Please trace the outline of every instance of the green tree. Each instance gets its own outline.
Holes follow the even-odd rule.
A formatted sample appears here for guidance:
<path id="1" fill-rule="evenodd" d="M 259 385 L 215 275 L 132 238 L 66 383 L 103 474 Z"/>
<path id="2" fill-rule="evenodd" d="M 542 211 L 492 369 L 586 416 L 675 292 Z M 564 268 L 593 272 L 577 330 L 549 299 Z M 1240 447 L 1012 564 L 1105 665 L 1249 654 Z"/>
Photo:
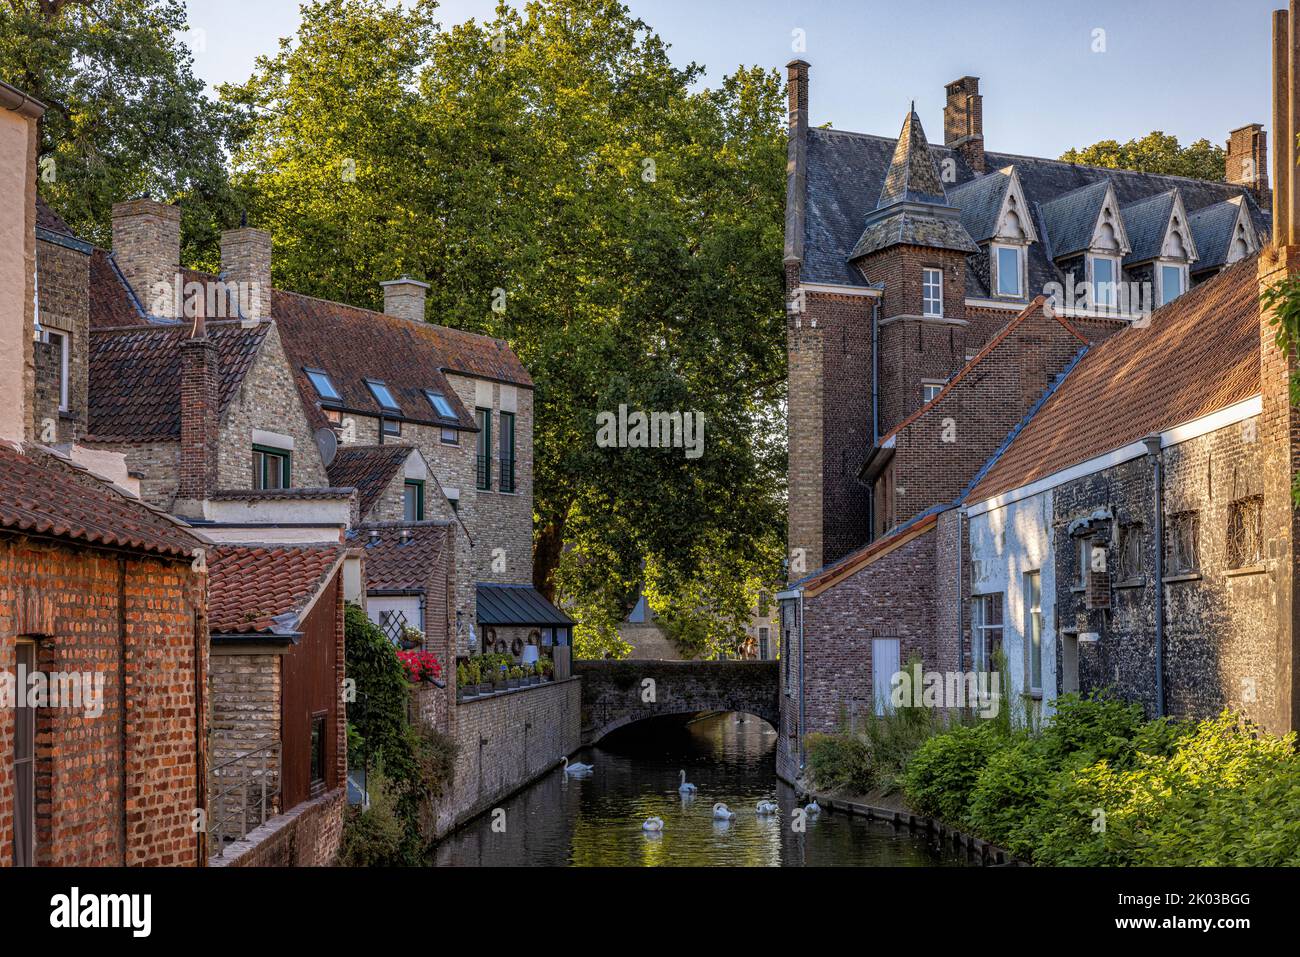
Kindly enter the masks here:
<path id="1" fill-rule="evenodd" d="M 699 65 L 673 66 L 663 41 L 615 0 L 552 0 L 441 31 L 427 0 L 402 10 L 374 0 L 319 0 L 306 6 L 297 39 L 260 61 L 248 83 L 221 91 L 247 118 L 234 158 L 238 184 L 250 195 L 251 215 L 276 238 L 276 280 L 309 293 L 378 306 L 379 281 L 406 273 L 431 282 L 429 313 L 441 322 L 510 340 L 535 379 L 535 581 L 544 591 L 574 603 L 580 653 L 621 650 L 612 627 L 630 609 L 643 576 L 658 611 L 703 618 L 709 635 L 724 632 L 748 613 L 732 595 L 699 594 L 724 568 L 732 581 L 775 578 L 782 548 L 784 367 L 781 257 L 784 151 L 782 87 L 774 72 L 744 67 L 705 90 Z M 629 408 L 703 414 L 705 452 L 689 459 L 682 449 L 603 449 L 596 444 L 597 415 Z"/>
<path id="2" fill-rule="evenodd" d="M 1132 139 L 1122 144 L 1115 140 L 1104 140 L 1087 147 L 1069 149 L 1059 158 L 1065 161 L 1096 166 L 1186 177 L 1221 182 L 1225 179 L 1226 151 L 1203 137 L 1183 148 L 1175 136 L 1158 131 L 1154 131 L 1139 139 Z"/>
<path id="3" fill-rule="evenodd" d="M 145 193 L 181 205 L 185 261 L 212 266 L 220 230 L 237 219 L 237 201 L 229 185 L 224 148 L 229 132 L 227 111 L 204 95 L 204 84 L 193 75 L 191 51 L 176 37 L 187 25 L 184 0 L 11 0 L 0 7 L 0 76 L 44 102 L 48 108 L 40 124 L 41 194 L 64 216 L 75 231 L 92 242 L 109 246 L 112 203 Z"/>

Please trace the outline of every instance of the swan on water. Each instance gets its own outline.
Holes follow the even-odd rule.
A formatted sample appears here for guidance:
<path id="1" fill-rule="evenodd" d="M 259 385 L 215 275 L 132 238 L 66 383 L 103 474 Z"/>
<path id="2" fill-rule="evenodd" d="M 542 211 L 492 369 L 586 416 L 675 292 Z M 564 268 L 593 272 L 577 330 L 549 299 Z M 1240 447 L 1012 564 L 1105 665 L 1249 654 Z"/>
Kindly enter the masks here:
<path id="1" fill-rule="evenodd" d="M 643 831 L 650 832 L 661 832 L 664 828 L 664 823 L 662 819 L 656 816 L 646 819 L 643 825 Z"/>
<path id="2" fill-rule="evenodd" d="M 562 757 L 564 773 L 570 775 L 587 773 L 593 770 L 594 765 L 581 763 L 580 762 L 570 763 L 567 756 Z"/>
<path id="3" fill-rule="evenodd" d="M 779 805 L 774 802 L 764 800 L 759 802 L 756 807 L 756 813 L 761 816 L 775 814 L 779 813 Z"/>
<path id="4" fill-rule="evenodd" d="M 713 807 L 713 818 L 716 820 L 722 820 L 729 821 L 735 818 L 734 812 L 730 811 L 724 803 L 718 802 Z"/>
<path id="5" fill-rule="evenodd" d="M 697 786 L 686 781 L 685 770 L 679 770 L 680 777 L 679 792 L 686 794 L 687 793 L 695 793 L 697 790 Z"/>
<path id="6" fill-rule="evenodd" d="M 820 814 L 821 810 L 815 799 L 810 804 L 805 805 L 803 809 L 806 814 L 810 816 L 815 816 Z"/>

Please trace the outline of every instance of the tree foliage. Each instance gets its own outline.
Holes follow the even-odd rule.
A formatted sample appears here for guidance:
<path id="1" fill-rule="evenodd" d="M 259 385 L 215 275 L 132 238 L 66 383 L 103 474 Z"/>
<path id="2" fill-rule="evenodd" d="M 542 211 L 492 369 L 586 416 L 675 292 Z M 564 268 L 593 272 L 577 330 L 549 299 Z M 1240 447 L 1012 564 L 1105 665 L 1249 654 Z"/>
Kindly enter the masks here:
<path id="1" fill-rule="evenodd" d="M 1225 179 L 1226 150 L 1202 137 L 1185 147 L 1180 145 L 1176 136 L 1166 134 L 1161 131 L 1153 131 L 1145 136 L 1120 143 L 1115 140 L 1103 140 L 1089 146 L 1070 149 L 1059 158 L 1064 161 L 1102 167 L 1178 176 L 1221 182 Z"/>
<path id="2" fill-rule="evenodd" d="M 220 230 L 235 223 L 238 203 L 230 187 L 224 151 L 229 131 L 227 110 L 206 96 L 203 82 L 193 75 L 191 52 L 176 35 L 187 27 L 184 0 L 12 0 L 0 6 L 0 76 L 48 105 L 40 124 L 41 194 L 64 216 L 77 234 L 100 245 L 109 246 L 112 203 L 143 194 L 182 205 L 185 262 L 212 266 Z"/>
<path id="3" fill-rule="evenodd" d="M 259 62 L 250 81 L 221 93 L 244 116 L 234 159 L 238 184 L 250 195 L 250 217 L 274 234 L 278 283 L 313 294 L 378 307 L 379 282 L 405 273 L 432 283 L 428 312 L 435 321 L 506 338 L 535 379 L 535 581 L 545 591 L 573 604 L 579 654 L 621 650 L 612 627 L 631 607 L 642 582 L 657 612 L 691 619 L 692 643 L 708 649 L 731 642 L 748 610 L 733 584 L 776 578 L 782 539 L 784 453 L 780 427 L 784 387 L 781 250 L 784 150 L 782 88 L 775 72 L 742 68 L 706 89 L 698 65 L 674 66 L 663 41 L 615 0 L 548 0 L 442 31 L 427 0 L 404 9 L 373 0 L 318 0 L 305 6 L 299 35 Z M 692 411 L 705 416 L 705 454 L 689 460 L 682 449 L 598 448 L 595 417 L 624 405 L 630 410 Z"/>

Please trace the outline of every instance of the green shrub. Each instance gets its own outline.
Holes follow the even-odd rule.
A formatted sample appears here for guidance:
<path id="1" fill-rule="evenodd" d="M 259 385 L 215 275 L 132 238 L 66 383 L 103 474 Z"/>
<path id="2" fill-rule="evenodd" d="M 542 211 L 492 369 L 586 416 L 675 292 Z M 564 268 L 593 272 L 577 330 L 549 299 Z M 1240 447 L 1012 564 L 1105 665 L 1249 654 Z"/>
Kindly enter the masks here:
<path id="1" fill-rule="evenodd" d="M 354 867 L 399 866 L 410 862 L 409 834 L 406 823 L 398 809 L 398 801 L 393 783 L 382 771 L 382 762 L 371 771 L 367 781 L 370 800 L 369 807 L 364 810 L 355 806 L 347 808 L 338 861 L 338 865 Z"/>
<path id="2" fill-rule="evenodd" d="M 837 790 L 845 788 L 861 793 L 871 789 L 873 777 L 870 750 L 865 740 L 853 734 L 829 734 L 813 733 L 806 738 L 808 767 L 814 787 L 820 790 Z"/>
<path id="3" fill-rule="evenodd" d="M 1008 739 L 992 724 L 985 722 L 972 726 L 958 726 L 947 732 L 934 736 L 921 745 L 911 757 L 903 777 L 904 793 L 910 805 L 920 813 L 939 818 L 951 824 L 959 824 L 965 821 L 970 795 L 981 771 L 992 756 Z"/>
<path id="4" fill-rule="evenodd" d="M 1054 715 L 1046 722 L 1039 736 L 1038 747 L 1045 760 L 1054 767 L 1060 767 L 1068 760 L 1078 764 L 1090 764 L 1101 760 L 1130 765 L 1134 754 L 1134 739 L 1146 723 L 1141 705 L 1123 701 L 1105 692 L 1087 696 L 1069 694 L 1056 698 Z"/>
<path id="5" fill-rule="evenodd" d="M 1018 856 L 1027 856 L 1032 852 L 1035 836 L 1032 827 L 1026 830 L 1027 822 L 1031 821 L 1046 793 L 1054 772 L 1035 739 L 1024 738 L 994 751 L 979 774 L 971 794 L 967 822 L 975 833 L 1004 847 Z"/>
<path id="6" fill-rule="evenodd" d="M 867 715 L 864 732 L 869 748 L 875 788 L 888 793 L 900 790 L 906 766 L 916 750 L 939 730 L 939 714 L 935 709 L 920 707 L 903 707 L 884 715 Z"/>

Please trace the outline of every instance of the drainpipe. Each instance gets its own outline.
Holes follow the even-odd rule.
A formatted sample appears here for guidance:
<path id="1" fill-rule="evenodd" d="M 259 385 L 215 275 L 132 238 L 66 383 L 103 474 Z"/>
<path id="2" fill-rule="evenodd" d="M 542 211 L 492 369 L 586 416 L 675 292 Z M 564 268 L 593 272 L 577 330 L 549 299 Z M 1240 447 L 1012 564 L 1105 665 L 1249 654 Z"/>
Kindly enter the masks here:
<path id="1" fill-rule="evenodd" d="M 963 576 L 963 556 L 965 536 L 966 506 L 962 505 L 958 508 L 957 567 L 956 583 L 957 591 L 957 625 L 956 632 L 959 661 L 958 672 L 965 673 L 964 638 L 964 599 Z"/>
<path id="2" fill-rule="evenodd" d="M 879 440 L 879 394 L 878 371 L 878 346 L 879 342 L 878 329 L 879 298 L 875 298 L 872 305 L 871 332 L 872 351 L 871 362 L 871 378 L 872 436 L 871 449 L 875 448 Z M 874 483 L 871 484 L 868 497 L 868 541 L 873 540 L 876 516 L 876 506 L 874 488 Z"/>
<path id="3" fill-rule="evenodd" d="M 802 778 L 806 768 L 805 734 L 806 724 L 805 695 L 804 644 L 804 592 L 800 588 L 799 595 L 799 718 L 800 778 Z"/>
<path id="4" fill-rule="evenodd" d="M 1152 463 L 1153 491 L 1155 567 L 1154 575 L 1156 596 L 1155 613 L 1155 693 L 1156 717 L 1165 716 L 1164 671 L 1164 631 L 1165 619 L 1163 579 L 1164 575 L 1164 561 L 1163 496 L 1162 491 L 1163 477 L 1160 435 L 1155 434 L 1143 440 Z"/>

